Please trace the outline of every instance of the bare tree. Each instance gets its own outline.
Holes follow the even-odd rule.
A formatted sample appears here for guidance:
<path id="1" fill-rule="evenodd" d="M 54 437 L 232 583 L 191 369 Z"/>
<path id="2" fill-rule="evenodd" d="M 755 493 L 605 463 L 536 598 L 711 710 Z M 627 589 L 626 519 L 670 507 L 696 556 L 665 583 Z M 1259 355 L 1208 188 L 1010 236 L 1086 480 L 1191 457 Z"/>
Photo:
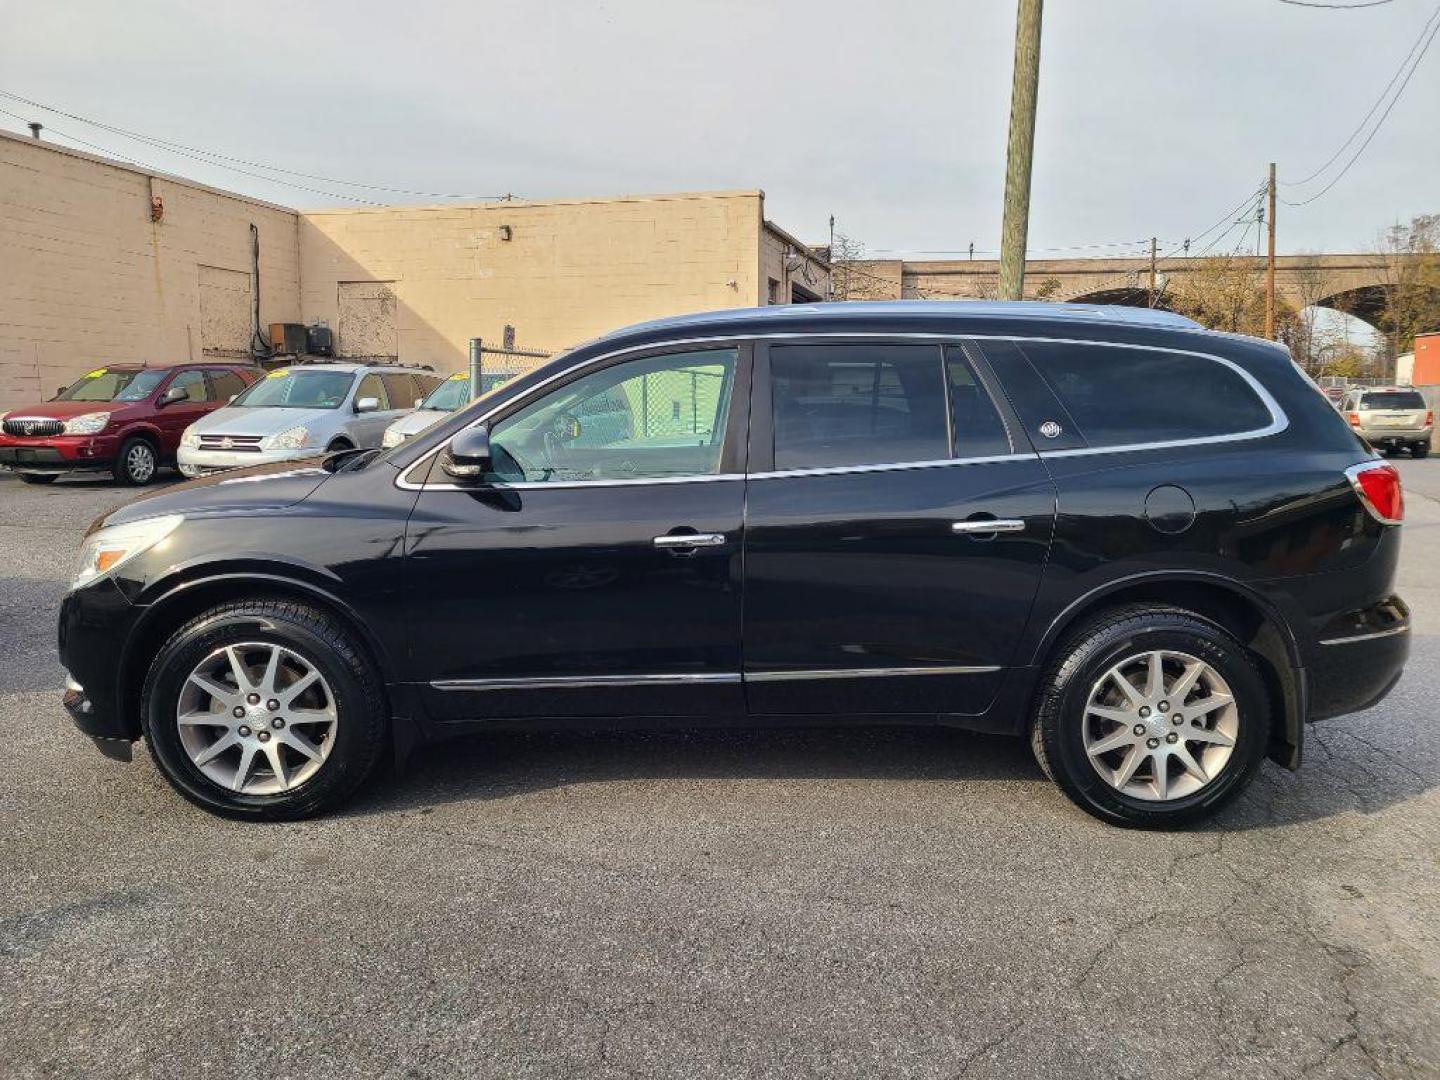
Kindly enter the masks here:
<path id="1" fill-rule="evenodd" d="M 1379 329 L 1386 335 L 1392 356 L 1413 350 L 1415 335 L 1440 329 L 1440 214 L 1417 215 L 1407 224 L 1396 224 L 1384 233 L 1379 246 L 1385 261 L 1385 303 L 1379 319 Z"/>

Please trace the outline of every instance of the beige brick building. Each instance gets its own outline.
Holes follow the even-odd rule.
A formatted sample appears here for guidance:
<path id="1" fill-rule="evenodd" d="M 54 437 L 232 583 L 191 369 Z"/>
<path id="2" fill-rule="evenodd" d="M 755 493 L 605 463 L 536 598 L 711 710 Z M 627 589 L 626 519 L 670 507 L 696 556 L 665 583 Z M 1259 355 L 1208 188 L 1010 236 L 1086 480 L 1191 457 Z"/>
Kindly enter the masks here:
<path id="1" fill-rule="evenodd" d="M 298 211 L 0 131 L 0 409 L 53 393 L 55 387 L 102 363 L 125 361 L 165 364 L 205 356 L 248 356 L 256 320 L 253 306 L 258 268 L 259 322 L 324 322 L 333 330 L 340 356 L 392 356 L 449 371 L 463 368 L 471 336 L 499 345 L 508 325 L 519 348 L 556 351 L 628 323 L 683 312 L 822 298 L 829 292 L 828 269 L 792 237 L 764 219 L 764 195 L 759 190 L 471 205 Z"/>

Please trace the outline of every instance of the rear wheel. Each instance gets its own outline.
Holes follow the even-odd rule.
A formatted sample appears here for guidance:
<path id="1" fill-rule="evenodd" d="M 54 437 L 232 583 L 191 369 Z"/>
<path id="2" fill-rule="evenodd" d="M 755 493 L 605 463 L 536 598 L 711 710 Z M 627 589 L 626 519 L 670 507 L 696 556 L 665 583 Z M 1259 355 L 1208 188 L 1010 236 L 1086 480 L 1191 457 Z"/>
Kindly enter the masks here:
<path id="1" fill-rule="evenodd" d="M 382 757 L 388 724 L 381 685 L 368 658 L 347 630 L 326 613 L 288 600 L 231 602 L 206 612 L 179 629 L 162 647 L 146 677 L 141 706 L 144 734 L 157 765 L 180 794 L 208 810 L 230 816 L 272 820 L 302 818 L 328 810 L 353 793 L 375 770 Z"/>
<path id="2" fill-rule="evenodd" d="M 130 486 L 145 486 L 154 480 L 158 465 L 158 458 L 154 445 L 144 438 L 136 436 L 125 440 L 112 468 L 113 475 L 120 483 Z"/>
<path id="3" fill-rule="evenodd" d="M 58 477 L 53 474 L 19 473 L 18 475 L 21 481 L 28 484 L 43 485 L 53 483 Z"/>
<path id="4" fill-rule="evenodd" d="M 1044 769 L 1079 807 L 1103 820 L 1126 827 L 1172 828 L 1208 816 L 1239 795 L 1251 782 L 1262 761 L 1269 736 L 1269 700 L 1261 677 L 1245 648 L 1220 627 L 1192 613 L 1175 608 L 1142 606 L 1116 609 L 1090 620 L 1068 639 L 1046 677 L 1032 732 L 1032 745 Z"/>

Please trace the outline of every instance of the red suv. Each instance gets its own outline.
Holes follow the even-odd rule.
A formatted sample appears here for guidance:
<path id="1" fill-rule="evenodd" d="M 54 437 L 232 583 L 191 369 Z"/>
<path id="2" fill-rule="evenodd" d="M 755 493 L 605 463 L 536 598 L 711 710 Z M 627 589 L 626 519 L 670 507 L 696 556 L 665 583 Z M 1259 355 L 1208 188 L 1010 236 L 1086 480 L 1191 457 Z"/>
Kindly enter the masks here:
<path id="1" fill-rule="evenodd" d="M 258 368 L 240 364 L 204 363 L 159 367 L 111 365 L 92 370 L 44 404 L 18 407 L 0 414 L 0 465 L 16 472 L 26 483 L 50 483 L 63 473 L 109 470 L 122 484 L 148 485 L 161 463 L 173 462 L 182 434 L 191 423 L 224 404 L 263 374 Z"/>

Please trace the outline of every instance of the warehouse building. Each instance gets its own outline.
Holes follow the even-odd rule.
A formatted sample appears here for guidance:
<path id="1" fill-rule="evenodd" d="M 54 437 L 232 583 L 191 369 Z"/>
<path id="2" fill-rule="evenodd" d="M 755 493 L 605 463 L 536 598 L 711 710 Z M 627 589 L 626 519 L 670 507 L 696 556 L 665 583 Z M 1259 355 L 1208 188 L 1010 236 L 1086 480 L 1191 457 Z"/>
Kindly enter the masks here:
<path id="1" fill-rule="evenodd" d="M 337 356 L 430 364 L 442 372 L 464 368 L 470 339 L 542 352 L 558 351 L 624 324 L 683 312 L 822 299 L 830 292 L 827 264 L 764 217 L 764 195 L 759 190 L 455 205 L 300 211 L 0 131 L 0 409 L 50 394 L 88 369 L 109 362 L 171 363 L 205 357 L 245 357 L 270 345 L 272 324 L 324 325 Z"/>

